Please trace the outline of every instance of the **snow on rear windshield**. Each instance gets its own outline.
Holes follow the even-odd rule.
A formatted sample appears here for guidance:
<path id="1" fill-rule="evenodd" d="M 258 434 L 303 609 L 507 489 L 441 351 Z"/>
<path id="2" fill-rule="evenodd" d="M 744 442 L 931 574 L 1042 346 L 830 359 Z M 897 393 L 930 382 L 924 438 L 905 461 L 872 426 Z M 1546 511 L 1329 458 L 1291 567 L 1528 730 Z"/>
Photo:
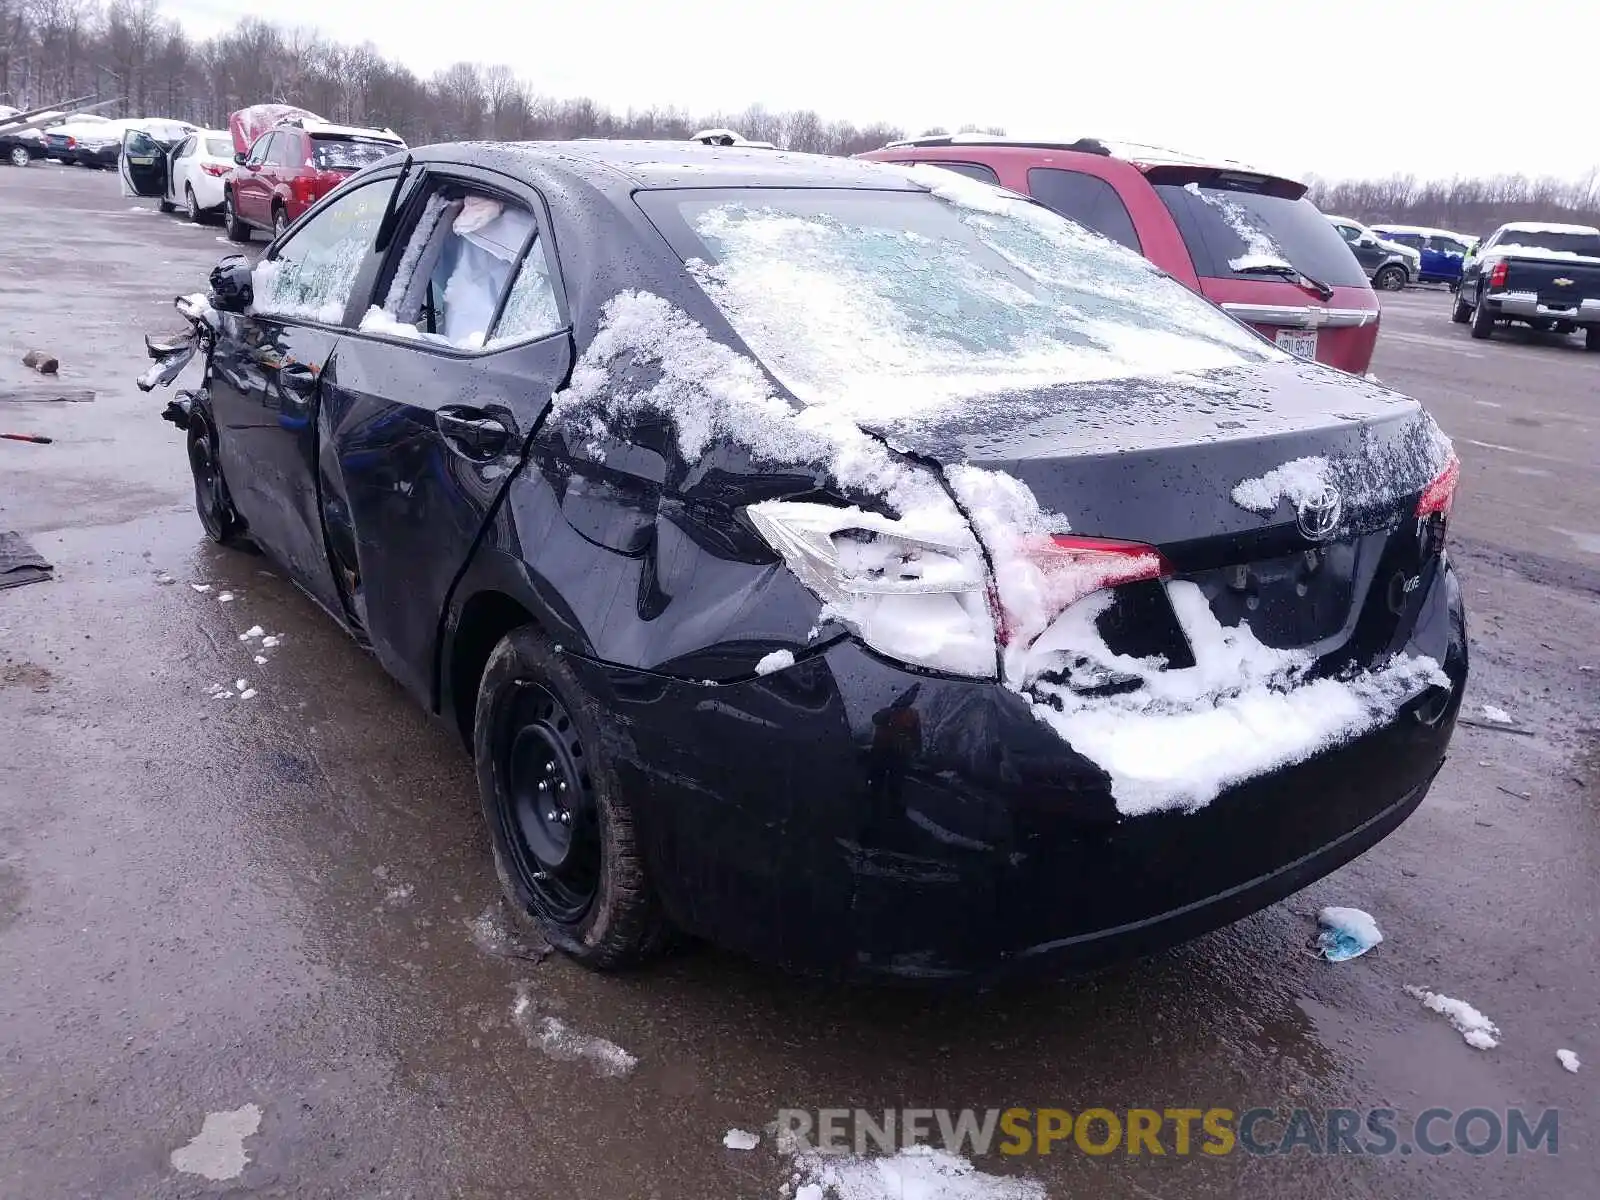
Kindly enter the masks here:
<path id="1" fill-rule="evenodd" d="M 358 170 L 381 160 L 399 148 L 389 143 L 341 138 L 312 137 L 312 161 L 316 168 L 326 170 Z"/>
<path id="2" fill-rule="evenodd" d="M 799 399 L 881 419 L 931 411 L 959 398 L 1094 380 L 1169 375 L 1237 366 L 1273 355 L 1259 340 L 1138 256 L 1046 211 L 993 190 L 992 212 L 912 191 L 730 190 L 644 194 L 640 201 L 689 263 L 695 277 L 757 356 Z"/>
<path id="3" fill-rule="evenodd" d="M 1552 254 L 1563 254 L 1579 257 L 1600 257 L 1600 237 L 1592 233 L 1582 233 L 1566 231 L 1558 232 L 1535 229 L 1513 229 L 1505 232 L 1500 243 L 1494 247 L 1495 251 L 1506 253 L 1546 252 Z"/>

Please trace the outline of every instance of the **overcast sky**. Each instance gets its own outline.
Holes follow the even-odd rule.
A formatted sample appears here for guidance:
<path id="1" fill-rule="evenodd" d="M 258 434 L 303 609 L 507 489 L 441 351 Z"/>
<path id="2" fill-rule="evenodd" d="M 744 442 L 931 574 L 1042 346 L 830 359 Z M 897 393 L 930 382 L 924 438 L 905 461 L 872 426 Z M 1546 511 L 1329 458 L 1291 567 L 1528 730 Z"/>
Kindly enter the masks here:
<path id="1" fill-rule="evenodd" d="M 1546 173 L 1575 178 L 1600 165 L 1600 144 L 1586 100 L 1600 25 L 1597 0 L 1553 0 L 1522 8 L 1430 0 L 1344 0 L 1337 4 L 1269 0 L 1108 0 L 1068 3 L 974 0 L 957 4 L 818 0 L 788 6 L 719 0 L 600 0 L 523 6 L 501 0 L 276 0 L 261 13 L 345 41 L 366 40 L 423 75 L 457 61 L 506 62 L 546 95 L 591 97 L 612 107 L 676 105 L 697 114 L 760 102 L 772 109 L 812 107 L 828 118 L 891 122 L 911 131 L 969 122 L 1066 139 L 1090 135 L 1142 141 L 1243 160 L 1295 175 Z M 199 38 L 228 29 L 240 16 L 237 0 L 163 0 L 163 8 Z M 1541 113 L 1541 96 L 1566 107 Z"/>

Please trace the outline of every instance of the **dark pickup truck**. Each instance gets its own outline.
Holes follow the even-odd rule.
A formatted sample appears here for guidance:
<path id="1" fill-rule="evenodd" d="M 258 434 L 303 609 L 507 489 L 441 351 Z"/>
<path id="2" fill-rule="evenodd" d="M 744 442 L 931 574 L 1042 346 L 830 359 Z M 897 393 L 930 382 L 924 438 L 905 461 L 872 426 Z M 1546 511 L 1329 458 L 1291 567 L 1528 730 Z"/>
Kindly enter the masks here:
<path id="1" fill-rule="evenodd" d="M 1569 334 L 1582 327 L 1587 350 L 1600 352 L 1600 228 L 1584 226 L 1515 221 L 1501 226 L 1465 263 L 1452 314 L 1454 322 L 1471 324 L 1471 336 L 1482 340 L 1491 336 L 1495 322 L 1521 321 L 1538 330 Z"/>

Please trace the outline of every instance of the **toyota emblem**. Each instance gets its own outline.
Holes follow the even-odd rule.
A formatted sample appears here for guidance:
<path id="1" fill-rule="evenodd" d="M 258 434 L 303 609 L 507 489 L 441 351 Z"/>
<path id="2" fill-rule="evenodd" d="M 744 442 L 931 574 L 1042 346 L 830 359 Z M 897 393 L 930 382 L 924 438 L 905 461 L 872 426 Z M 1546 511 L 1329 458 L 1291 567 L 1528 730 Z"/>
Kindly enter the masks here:
<path id="1" fill-rule="evenodd" d="M 1302 535 L 1311 541 L 1320 542 L 1327 540 L 1339 527 L 1342 515 L 1342 499 L 1338 491 L 1330 485 L 1324 485 L 1318 492 L 1303 499 L 1297 506 L 1297 524 Z"/>

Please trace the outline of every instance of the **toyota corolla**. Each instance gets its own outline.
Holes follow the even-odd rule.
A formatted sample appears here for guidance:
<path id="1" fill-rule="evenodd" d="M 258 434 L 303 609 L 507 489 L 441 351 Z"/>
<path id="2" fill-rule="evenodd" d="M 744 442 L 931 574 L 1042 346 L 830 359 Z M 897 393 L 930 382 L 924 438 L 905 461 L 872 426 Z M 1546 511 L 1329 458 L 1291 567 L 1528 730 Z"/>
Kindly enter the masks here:
<path id="1" fill-rule="evenodd" d="M 187 340 L 152 344 L 151 387 L 200 352 L 205 377 L 168 408 L 185 433 L 201 523 L 217 541 L 259 545 L 471 749 L 493 855 L 510 904 L 555 945 L 596 968 L 636 963 L 680 931 L 804 969 L 861 976 L 933 979 L 1097 963 L 1199 934 L 1284 897 L 1378 843 L 1419 805 L 1446 754 L 1468 666 L 1461 595 L 1444 546 L 1458 468 L 1449 442 L 1414 400 L 1280 351 L 1131 252 L 1024 199 L 943 171 L 694 143 L 438 145 L 361 172 L 278 237 L 254 269 L 237 255 L 218 264 L 210 291 L 179 301 L 194 327 Z"/>

